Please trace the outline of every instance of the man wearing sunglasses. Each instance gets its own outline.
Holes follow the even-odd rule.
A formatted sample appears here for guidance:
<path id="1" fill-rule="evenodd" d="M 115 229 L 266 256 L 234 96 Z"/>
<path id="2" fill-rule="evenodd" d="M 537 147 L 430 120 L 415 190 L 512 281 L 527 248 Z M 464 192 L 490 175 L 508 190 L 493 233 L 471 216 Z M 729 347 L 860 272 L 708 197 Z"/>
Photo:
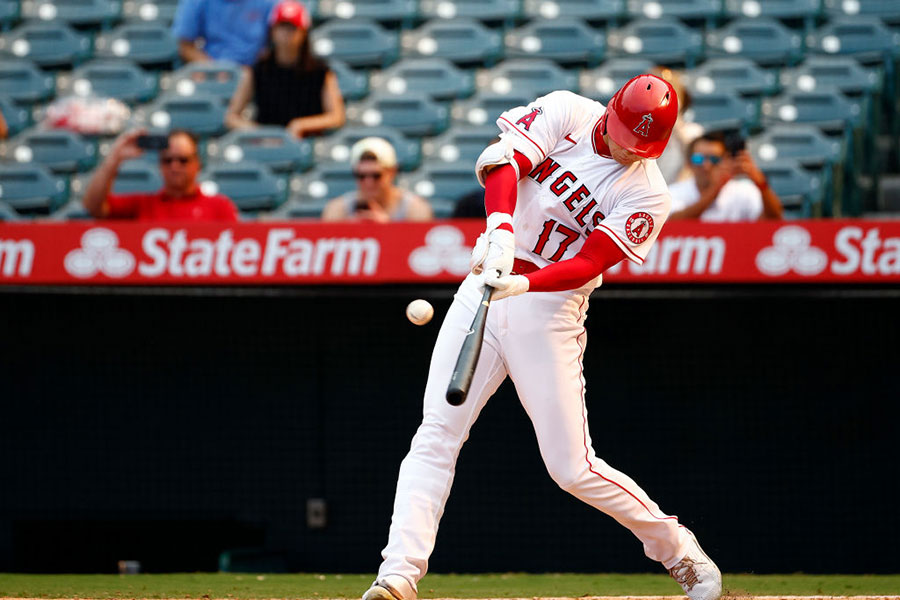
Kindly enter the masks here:
<path id="1" fill-rule="evenodd" d="M 182 130 L 172 130 L 162 142 L 166 145 L 158 150 L 158 162 L 163 185 L 162 189 L 152 193 L 112 194 L 112 187 L 120 166 L 125 161 L 141 157 L 145 152 L 138 140 L 155 139 L 142 129 L 123 133 L 114 143 L 107 157 L 95 172 L 88 185 L 82 203 L 94 218 L 122 218 L 144 220 L 181 220 L 234 222 L 238 220 L 238 212 L 232 201 L 223 195 L 208 196 L 202 192 L 196 180 L 202 166 L 198 154 L 198 143 L 192 133 Z"/>
<path id="2" fill-rule="evenodd" d="M 762 219 L 779 219 L 783 216 L 781 203 L 774 191 L 769 187 L 765 177 L 741 143 L 728 143 L 730 139 L 718 132 L 710 132 L 690 142 L 686 156 L 687 165 L 693 176 L 688 179 L 671 184 L 669 188 L 672 198 L 672 212 L 669 219 L 697 219 L 713 222 L 751 221 Z"/>
<path id="3" fill-rule="evenodd" d="M 409 191 L 398 187 L 394 184 L 397 171 L 397 157 L 393 147 L 385 138 L 369 137 L 358 141 L 351 147 L 351 163 L 357 187 L 352 191 L 331 200 L 325 205 L 322 215 L 322 221 L 366 220 L 384 223 L 394 221 L 428 221 L 434 217 L 430 204 L 424 199 Z"/>

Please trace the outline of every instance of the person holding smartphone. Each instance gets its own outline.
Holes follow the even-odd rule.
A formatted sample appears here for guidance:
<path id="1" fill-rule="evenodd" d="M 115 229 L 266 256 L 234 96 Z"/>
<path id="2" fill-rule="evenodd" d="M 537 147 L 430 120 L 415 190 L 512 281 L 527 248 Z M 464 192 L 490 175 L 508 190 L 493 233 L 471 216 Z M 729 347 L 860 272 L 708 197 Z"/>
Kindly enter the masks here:
<path id="1" fill-rule="evenodd" d="M 735 134 L 726 135 L 720 132 L 709 132 L 691 141 L 686 154 L 686 162 L 692 177 L 669 185 L 672 201 L 672 211 L 668 220 L 693 219 L 714 222 L 732 222 L 782 218 L 782 204 L 745 148 L 743 139 Z"/>
<path id="2" fill-rule="evenodd" d="M 193 134 L 185 130 L 173 130 L 166 134 L 149 135 L 143 128 L 124 133 L 116 140 L 106 158 L 94 173 L 85 191 L 83 203 L 88 212 L 95 218 L 115 218 L 145 220 L 174 220 L 234 222 L 238 220 L 238 209 L 229 198 L 219 194 L 210 196 L 203 193 L 196 180 L 202 166 L 198 154 L 198 143 Z M 163 189 L 150 193 L 126 194 L 112 194 L 112 187 L 120 166 L 125 161 L 138 158 L 146 151 L 156 151 L 163 185 Z"/>
<path id="3" fill-rule="evenodd" d="M 395 150 L 387 140 L 375 137 L 368 137 L 358 141 L 351 147 L 351 162 L 357 183 L 356 189 L 329 201 L 323 209 L 322 221 L 366 220 L 384 223 L 392 221 L 427 221 L 433 218 L 432 208 L 426 200 L 411 192 L 400 188 L 395 185 L 398 164 Z"/>

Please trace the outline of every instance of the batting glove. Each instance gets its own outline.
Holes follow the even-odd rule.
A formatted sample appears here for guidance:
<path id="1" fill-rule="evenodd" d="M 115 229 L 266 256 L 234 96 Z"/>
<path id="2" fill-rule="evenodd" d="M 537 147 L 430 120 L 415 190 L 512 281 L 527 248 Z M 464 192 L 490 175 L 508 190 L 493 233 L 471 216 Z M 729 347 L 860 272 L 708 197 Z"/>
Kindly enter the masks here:
<path id="1" fill-rule="evenodd" d="M 508 275 L 512 269 L 514 259 L 515 243 L 514 235 L 511 231 L 497 228 L 504 223 L 512 223 L 511 215 L 504 213 L 493 213 L 488 217 L 486 231 L 479 236 L 472 253 L 470 263 L 472 272 L 477 275 L 485 271 L 492 272 L 499 272 L 501 276 Z"/>
<path id="2" fill-rule="evenodd" d="M 527 277 L 520 275 L 508 275 L 500 277 L 488 276 L 485 281 L 486 285 L 495 288 L 491 295 L 491 300 L 499 300 L 508 297 L 519 295 L 528 291 L 530 283 Z"/>

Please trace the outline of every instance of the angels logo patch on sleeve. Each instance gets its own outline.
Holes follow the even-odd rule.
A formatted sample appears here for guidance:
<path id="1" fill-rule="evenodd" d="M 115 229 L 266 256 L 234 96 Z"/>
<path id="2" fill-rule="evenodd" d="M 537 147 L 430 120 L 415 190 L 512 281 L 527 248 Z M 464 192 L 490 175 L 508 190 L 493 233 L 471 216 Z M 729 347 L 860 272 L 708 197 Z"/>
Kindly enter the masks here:
<path id="1" fill-rule="evenodd" d="M 636 212 L 629 217 L 625 225 L 625 231 L 628 238 L 633 244 L 640 244 L 646 241 L 650 236 L 653 230 L 654 224 L 652 216 L 645 212 Z"/>
<path id="2" fill-rule="evenodd" d="M 535 107 L 532 111 L 527 114 L 523 116 L 518 120 L 516 122 L 517 125 L 521 124 L 527 132 L 532 124 L 538 115 L 544 113 L 540 107 Z"/>

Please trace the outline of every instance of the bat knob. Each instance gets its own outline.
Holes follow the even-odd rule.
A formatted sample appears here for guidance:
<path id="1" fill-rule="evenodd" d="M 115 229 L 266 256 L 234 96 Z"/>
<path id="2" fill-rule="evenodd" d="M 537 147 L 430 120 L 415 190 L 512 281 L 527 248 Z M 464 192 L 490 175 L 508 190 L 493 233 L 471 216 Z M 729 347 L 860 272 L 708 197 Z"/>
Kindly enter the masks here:
<path id="1" fill-rule="evenodd" d="M 456 388 L 452 388 L 447 390 L 446 396 L 446 400 L 450 405 L 455 406 L 460 406 L 465 401 L 466 397 L 466 392 L 460 389 Z"/>

